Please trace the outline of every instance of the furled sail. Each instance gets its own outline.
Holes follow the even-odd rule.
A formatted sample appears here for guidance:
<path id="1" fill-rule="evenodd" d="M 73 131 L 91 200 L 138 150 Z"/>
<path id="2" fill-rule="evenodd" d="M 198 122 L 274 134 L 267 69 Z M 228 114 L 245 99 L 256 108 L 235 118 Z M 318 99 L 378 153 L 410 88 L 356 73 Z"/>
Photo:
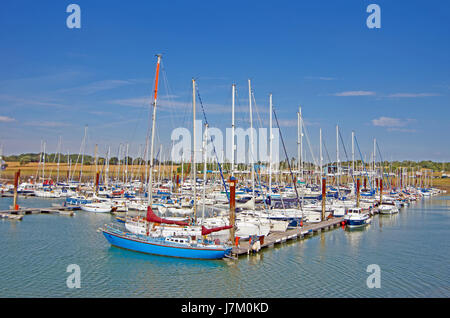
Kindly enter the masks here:
<path id="1" fill-rule="evenodd" d="M 202 227 L 202 235 L 207 235 L 211 233 L 223 230 L 230 229 L 234 226 L 230 225 L 228 226 L 219 227 L 208 229 L 203 226 Z"/>
<path id="2" fill-rule="evenodd" d="M 146 219 L 148 222 L 161 223 L 170 224 L 174 224 L 182 226 L 187 226 L 188 224 L 188 223 L 180 221 L 176 221 L 164 219 L 159 217 L 155 215 L 151 207 L 149 206 L 148 205 Z"/>

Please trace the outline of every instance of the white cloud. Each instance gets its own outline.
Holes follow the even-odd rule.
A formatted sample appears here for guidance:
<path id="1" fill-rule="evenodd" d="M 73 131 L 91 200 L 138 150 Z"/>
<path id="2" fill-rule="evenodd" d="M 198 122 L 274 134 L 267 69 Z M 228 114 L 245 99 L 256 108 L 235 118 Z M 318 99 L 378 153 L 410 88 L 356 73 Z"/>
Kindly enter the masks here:
<path id="1" fill-rule="evenodd" d="M 9 95 L 4 94 L 0 94 L 0 100 L 2 100 L 13 105 L 18 106 L 41 106 L 62 107 L 67 107 L 59 102 L 58 104 L 58 100 L 53 99 L 49 98 L 33 97 L 25 98 Z"/>
<path id="2" fill-rule="evenodd" d="M 328 81 L 334 80 L 338 79 L 334 77 L 318 76 L 306 76 L 305 79 L 317 80 L 321 80 Z"/>
<path id="3" fill-rule="evenodd" d="M 72 125 L 68 123 L 49 121 L 32 121 L 24 124 L 25 125 L 29 126 L 42 127 L 50 128 L 61 127 L 65 127 L 70 126 Z"/>
<path id="4" fill-rule="evenodd" d="M 441 96 L 440 94 L 432 93 L 393 93 L 395 94 L 391 94 L 387 95 L 387 97 L 394 98 L 411 98 L 424 97 Z"/>
<path id="5" fill-rule="evenodd" d="M 400 127 L 405 125 L 406 124 L 404 120 L 396 118 L 385 117 L 381 117 L 377 119 L 373 119 L 372 122 L 374 126 L 389 127 Z"/>
<path id="6" fill-rule="evenodd" d="M 382 127 L 386 127 L 387 131 L 392 132 L 392 131 L 405 132 L 416 132 L 416 129 L 404 128 L 411 123 L 415 122 L 415 119 L 411 119 L 409 118 L 405 119 L 386 117 L 379 117 L 381 118 L 373 119 L 371 123 L 375 126 Z"/>
<path id="7" fill-rule="evenodd" d="M 15 121 L 15 119 L 7 116 L 0 116 L 0 122 L 11 122 Z"/>
<path id="8" fill-rule="evenodd" d="M 346 92 L 342 92 L 333 94 L 335 96 L 369 96 L 374 95 L 377 93 L 370 91 L 344 91 Z"/>
<path id="9" fill-rule="evenodd" d="M 58 92 L 63 93 L 70 92 L 82 94 L 86 95 L 93 94 L 98 92 L 112 89 L 120 87 L 127 85 L 133 84 L 135 82 L 132 80 L 100 80 L 102 81 L 97 81 L 81 86 L 59 90 Z"/>

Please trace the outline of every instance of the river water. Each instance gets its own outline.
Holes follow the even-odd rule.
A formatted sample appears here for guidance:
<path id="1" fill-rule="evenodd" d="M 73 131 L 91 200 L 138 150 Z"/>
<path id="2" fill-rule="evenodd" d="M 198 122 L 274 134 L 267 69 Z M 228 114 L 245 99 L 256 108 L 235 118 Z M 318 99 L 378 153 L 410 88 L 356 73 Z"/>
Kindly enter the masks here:
<path id="1" fill-rule="evenodd" d="M 167 298 L 204 297 L 232 298 L 243 297 L 261 298 L 322 297 L 450 297 L 450 196 L 439 196 L 419 201 L 391 216 L 375 215 L 371 224 L 364 229 L 350 231 L 340 228 L 317 234 L 307 239 L 286 243 L 262 250 L 259 254 L 232 260 L 211 261 L 179 259 L 142 254 L 110 246 L 102 234 L 96 231 L 99 226 L 114 220 L 111 214 L 97 214 L 79 211 L 73 217 L 47 214 L 25 215 L 22 221 L 0 219 L 0 297 L 163 297 Z M 66 280 L 72 272 L 66 272 L 69 264 L 77 264 L 81 270 L 81 288 L 67 288 Z M 19 204 L 28 207 L 48 207 L 60 200 L 28 198 L 19 200 Z M 366 271 L 370 264 L 378 264 L 380 271 L 380 288 L 368 288 L 367 281 L 372 272 Z M 0 210 L 7 209 L 12 202 L 11 198 L 0 198 Z"/>

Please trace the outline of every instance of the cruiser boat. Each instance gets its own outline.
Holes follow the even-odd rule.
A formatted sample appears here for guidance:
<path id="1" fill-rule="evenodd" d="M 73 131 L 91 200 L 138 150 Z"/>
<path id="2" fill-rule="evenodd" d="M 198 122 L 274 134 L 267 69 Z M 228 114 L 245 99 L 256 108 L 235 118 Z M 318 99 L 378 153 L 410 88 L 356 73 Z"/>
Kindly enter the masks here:
<path id="1" fill-rule="evenodd" d="M 354 227 L 361 227 L 366 225 L 370 223 L 371 219 L 369 213 L 365 212 L 363 212 L 361 208 L 353 207 L 355 208 L 350 208 L 348 209 L 344 218 L 345 221 L 347 226 L 351 228 Z"/>
<path id="2" fill-rule="evenodd" d="M 378 210 L 380 214 L 394 214 L 399 212 L 399 210 L 395 205 L 391 205 L 381 204 L 382 205 L 378 206 Z"/>

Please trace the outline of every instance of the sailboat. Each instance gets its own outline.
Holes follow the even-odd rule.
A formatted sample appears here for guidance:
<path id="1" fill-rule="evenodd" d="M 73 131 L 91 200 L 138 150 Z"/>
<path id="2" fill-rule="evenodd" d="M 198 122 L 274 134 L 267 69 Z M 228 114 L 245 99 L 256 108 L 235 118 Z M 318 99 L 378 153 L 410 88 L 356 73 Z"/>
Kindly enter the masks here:
<path id="1" fill-rule="evenodd" d="M 190 231 L 195 230 L 186 222 L 170 220 L 161 218 L 155 215 L 152 209 L 152 182 L 153 160 L 150 160 L 150 173 L 148 187 L 148 203 L 147 214 L 145 220 L 146 234 L 138 234 L 122 230 L 113 225 L 105 225 L 99 229 L 103 234 L 110 244 L 127 249 L 139 252 L 158 255 L 184 258 L 205 259 L 222 259 L 231 253 L 231 246 L 215 241 L 205 239 L 205 236 L 214 232 L 233 227 L 229 226 L 212 229 L 208 229 L 201 227 L 200 235 L 196 235 L 198 232 L 191 235 Z M 153 150 L 155 131 L 156 107 L 159 70 L 161 55 L 157 55 L 157 62 L 153 105 L 152 128 L 151 151 L 150 158 L 153 158 Z M 193 86 L 194 138 L 194 150 L 195 148 L 195 81 L 193 78 L 192 82 Z M 172 235 L 165 235 L 163 225 L 173 225 L 176 230 Z M 196 199 L 195 186 L 194 189 L 194 216 L 195 218 Z M 195 152 L 192 160 L 195 171 Z"/>

